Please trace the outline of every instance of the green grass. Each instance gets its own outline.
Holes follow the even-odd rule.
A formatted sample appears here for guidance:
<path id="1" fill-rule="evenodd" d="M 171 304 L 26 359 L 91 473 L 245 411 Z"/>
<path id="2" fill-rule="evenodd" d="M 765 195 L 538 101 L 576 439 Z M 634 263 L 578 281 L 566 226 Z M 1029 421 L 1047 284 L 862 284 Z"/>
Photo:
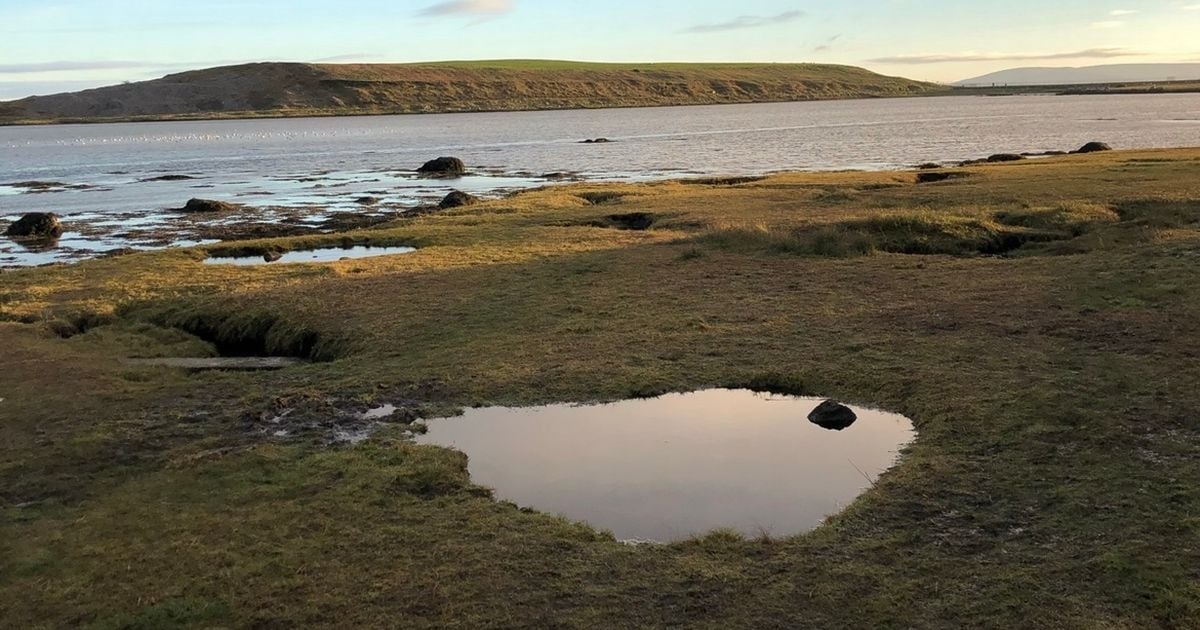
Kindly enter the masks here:
<path id="1" fill-rule="evenodd" d="M 416 254 L 310 266 L 228 268 L 202 265 L 202 251 L 154 252 L 0 275 L 0 612 L 3 627 L 477 627 L 1200 628 L 1200 432 L 1194 420 L 1200 410 L 1200 266 L 1198 150 L 1093 155 L 970 168 L 971 178 L 918 187 L 913 173 L 784 174 L 735 186 L 674 183 L 553 188 L 371 230 L 370 238 L 422 243 Z M 461 453 L 409 443 L 392 431 L 353 448 L 327 446 L 323 437 L 343 413 L 390 401 L 424 417 L 475 405 L 605 400 L 719 386 L 832 396 L 906 414 L 920 430 L 900 465 L 820 529 L 801 536 L 748 539 L 723 531 L 662 547 L 626 547 L 604 532 L 500 501 L 470 482 Z M 338 343 L 326 361 L 272 373 L 198 375 L 124 366 L 122 357 L 215 353 L 222 339 L 277 340 L 276 352 L 309 333 Z M 313 426 L 293 439 L 275 439 L 262 430 L 286 408 Z M 597 224 L 615 213 L 658 216 L 649 230 L 616 230 Z M 998 254 L 985 246 L 999 234 L 1053 234 Z M 601 191 L 620 198 L 597 207 L 580 196 Z M 840 241 L 868 243 L 845 256 Z"/>

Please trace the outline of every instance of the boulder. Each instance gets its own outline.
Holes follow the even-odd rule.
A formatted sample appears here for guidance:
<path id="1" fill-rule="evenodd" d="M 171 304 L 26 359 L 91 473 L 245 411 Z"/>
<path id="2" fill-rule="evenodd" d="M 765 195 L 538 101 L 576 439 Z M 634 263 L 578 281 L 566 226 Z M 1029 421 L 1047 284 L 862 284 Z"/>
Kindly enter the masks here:
<path id="1" fill-rule="evenodd" d="M 271 251 L 264 253 L 263 258 L 264 262 L 271 263 L 276 262 L 282 259 L 284 254 L 279 251 Z"/>
<path id="2" fill-rule="evenodd" d="M 1105 143 L 1092 141 L 1086 144 L 1073 153 L 1082 154 L 1108 151 L 1113 150 L 1111 146 Z"/>
<path id="3" fill-rule="evenodd" d="M 370 196 L 364 196 L 355 199 L 355 203 L 359 205 L 370 206 L 377 205 L 380 203 L 380 199 L 376 197 Z"/>
<path id="4" fill-rule="evenodd" d="M 189 213 L 207 213 L 230 212 L 238 210 L 242 207 L 237 204 L 213 200 L 193 198 L 187 202 L 185 206 L 179 209 L 180 212 Z"/>
<path id="5" fill-rule="evenodd" d="M 985 159 L 987 163 L 996 163 L 1018 161 L 1026 159 L 1024 156 L 1018 154 L 1006 153 L 994 154 Z"/>
<path id="6" fill-rule="evenodd" d="M 588 139 L 584 140 L 580 143 L 587 144 L 604 144 L 614 142 L 608 138 L 600 137 L 602 138 Z"/>
<path id="7" fill-rule="evenodd" d="M 8 226 L 4 234 L 9 237 L 22 238 L 56 238 L 62 235 L 64 230 L 58 215 L 51 213 L 28 213 Z"/>
<path id="8" fill-rule="evenodd" d="M 832 400 L 827 400 L 814 409 L 808 416 L 809 421 L 821 427 L 829 430 L 840 431 L 847 429 L 857 421 L 857 415 L 848 407 Z"/>
<path id="9" fill-rule="evenodd" d="M 418 173 L 429 176 L 442 177 L 460 177 L 465 174 L 466 170 L 465 164 L 461 159 L 453 157 L 441 157 L 427 162 L 417 170 Z"/>
<path id="10" fill-rule="evenodd" d="M 459 191 L 455 190 L 450 193 L 440 202 L 438 207 L 443 210 L 448 209 L 468 206 L 480 203 L 480 199 L 472 195 Z"/>

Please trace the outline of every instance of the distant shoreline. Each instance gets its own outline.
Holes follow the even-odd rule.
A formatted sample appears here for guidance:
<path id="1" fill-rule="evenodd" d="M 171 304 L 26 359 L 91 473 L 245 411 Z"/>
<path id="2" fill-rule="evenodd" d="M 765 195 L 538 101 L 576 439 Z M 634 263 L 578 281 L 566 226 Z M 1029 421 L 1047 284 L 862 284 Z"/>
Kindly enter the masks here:
<path id="1" fill-rule="evenodd" d="M 143 123 L 231 121 L 236 120 L 270 120 L 316 118 L 350 118 L 400 116 L 579 111 L 638 109 L 659 109 L 664 108 L 824 102 L 859 100 L 882 100 L 971 96 L 988 97 L 1040 95 L 1049 96 L 1107 96 L 1158 95 L 1200 93 L 1200 82 L 1194 82 L 1188 88 L 1162 89 L 1151 87 L 1138 88 L 1128 84 L 1118 88 L 1109 89 L 1101 85 L 1076 86 L 1070 89 L 1065 86 L 1009 86 L 986 88 L 954 88 L 925 94 L 879 97 L 861 96 L 796 100 L 767 100 L 714 103 L 689 103 L 657 105 L 646 104 L 498 109 L 414 111 L 340 111 L 302 110 L 282 112 L 274 110 L 196 114 L 137 116 L 110 118 L 72 118 L 56 119 L 0 120 L 0 127 L 24 127 Z"/>

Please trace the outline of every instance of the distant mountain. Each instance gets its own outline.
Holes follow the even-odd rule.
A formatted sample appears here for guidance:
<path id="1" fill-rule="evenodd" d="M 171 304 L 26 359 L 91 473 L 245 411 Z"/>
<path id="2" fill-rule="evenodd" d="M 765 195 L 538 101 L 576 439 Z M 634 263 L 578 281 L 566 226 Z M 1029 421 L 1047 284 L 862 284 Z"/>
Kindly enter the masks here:
<path id="1" fill-rule="evenodd" d="M 956 86 L 1028 85 L 1059 85 L 1148 82 L 1187 81 L 1200 80 L 1200 63 L 1166 63 L 1162 64 L 1116 64 L 1074 68 L 1068 67 L 1033 67 L 1009 69 L 957 82 Z"/>
<path id="2" fill-rule="evenodd" d="M 368 64 L 346 65 L 288 63 L 260 63 L 215 68 L 175 74 L 156 80 L 0 103 L 0 123 L 210 118 L 530 110 L 768 102 L 921 95 L 945 90 L 932 84 L 880 75 L 858 67 L 814 64 L 608 64 L 526 60 L 402 64 Z"/>

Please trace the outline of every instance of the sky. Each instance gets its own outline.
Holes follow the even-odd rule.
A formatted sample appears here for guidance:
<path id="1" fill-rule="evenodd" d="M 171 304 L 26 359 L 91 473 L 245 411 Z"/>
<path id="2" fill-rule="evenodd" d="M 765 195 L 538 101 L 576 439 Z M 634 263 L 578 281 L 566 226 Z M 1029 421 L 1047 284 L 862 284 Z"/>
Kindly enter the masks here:
<path id="1" fill-rule="evenodd" d="M 987 3 L 974 0 L 650 0 L 0 0 L 0 100 L 148 79 L 183 70 L 255 61 L 406 62 L 443 60 L 539 58 L 596 61 L 729 61 L 838 63 L 863 66 L 881 73 L 948 83 L 1007 68 L 1023 66 L 1077 66 L 1116 63 L 1200 62 L 1200 0 L 1007 0 Z"/>

